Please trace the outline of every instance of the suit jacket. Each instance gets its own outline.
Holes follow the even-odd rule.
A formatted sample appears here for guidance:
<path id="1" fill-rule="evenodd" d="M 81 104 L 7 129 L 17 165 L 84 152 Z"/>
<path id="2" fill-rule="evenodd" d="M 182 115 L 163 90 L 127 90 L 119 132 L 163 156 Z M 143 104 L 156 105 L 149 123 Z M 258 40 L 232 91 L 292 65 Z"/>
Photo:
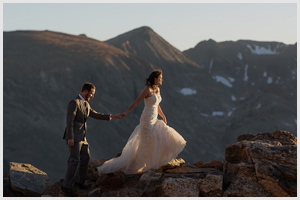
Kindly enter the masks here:
<path id="1" fill-rule="evenodd" d="M 80 97 L 79 94 L 77 97 L 69 102 L 67 110 L 66 128 L 65 130 L 63 139 L 67 140 L 70 139 L 74 139 L 74 142 L 78 142 L 83 141 L 85 140 L 85 136 L 87 132 L 87 126 L 86 121 L 89 116 L 96 119 L 101 120 L 111 120 L 111 119 L 109 114 L 99 113 L 92 109 L 87 101 L 84 102 Z"/>

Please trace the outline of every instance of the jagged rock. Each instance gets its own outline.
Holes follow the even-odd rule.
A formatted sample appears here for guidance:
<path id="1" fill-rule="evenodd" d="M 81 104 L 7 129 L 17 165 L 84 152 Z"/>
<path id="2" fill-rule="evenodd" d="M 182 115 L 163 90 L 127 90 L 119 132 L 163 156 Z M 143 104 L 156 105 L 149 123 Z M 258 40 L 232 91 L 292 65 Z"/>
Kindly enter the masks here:
<path id="1" fill-rule="evenodd" d="M 141 194 L 138 195 L 142 196 L 159 196 L 157 191 L 160 190 L 160 186 L 159 181 L 160 181 L 162 177 L 162 173 L 158 173 L 154 171 L 150 170 L 146 172 L 140 177 L 138 185 L 135 187 L 139 188 L 143 188 L 143 190 Z"/>
<path id="2" fill-rule="evenodd" d="M 23 193 L 15 191 L 12 189 L 10 179 L 9 177 L 4 177 L 3 180 L 3 197 L 22 197 L 27 196 L 23 194 Z"/>
<path id="3" fill-rule="evenodd" d="M 43 193 L 45 189 L 46 185 L 46 181 L 50 181 L 46 173 L 36 168 L 30 164 L 11 162 L 10 165 L 10 172 L 9 170 L 10 176 L 11 186 L 13 190 L 20 192 L 27 195 L 37 196 L 41 196 Z"/>
<path id="4" fill-rule="evenodd" d="M 274 145 L 279 142 L 280 144 L 285 145 L 297 145 L 297 138 L 291 133 L 287 131 L 282 130 L 278 130 L 272 133 L 258 133 L 257 135 L 251 134 L 243 134 L 237 137 L 237 142 L 239 142 L 243 140 L 252 141 L 263 141 L 266 143 L 270 143 L 275 142 Z"/>
<path id="5" fill-rule="evenodd" d="M 101 193 L 101 188 L 95 188 L 95 189 L 89 192 L 88 195 L 90 197 L 99 197 Z"/>
<path id="6" fill-rule="evenodd" d="M 297 138 L 287 131 L 277 131 L 273 133 L 268 133 L 249 136 L 249 134 L 239 136 L 237 140 L 241 142 L 226 146 L 224 166 L 224 172 L 236 176 L 224 193 L 224 196 L 278 196 L 276 197 L 285 196 L 297 196 Z"/>
<path id="7" fill-rule="evenodd" d="M 46 187 L 44 192 L 43 195 L 47 195 L 54 196 L 52 197 L 58 196 L 60 189 L 59 190 L 61 183 L 62 185 L 62 180 L 61 182 L 55 183 L 50 182 L 46 182 Z"/>
<path id="8" fill-rule="evenodd" d="M 165 195 L 169 197 L 199 197 L 200 191 L 198 186 L 199 180 L 190 178 L 167 178 L 163 181 L 162 186 L 162 188 Z"/>
<path id="9" fill-rule="evenodd" d="M 221 161 L 213 160 L 214 161 L 210 161 L 202 164 L 203 165 L 199 164 L 202 162 L 198 162 L 194 164 L 196 166 L 200 168 L 212 168 L 219 169 L 217 170 L 223 171 L 223 163 Z"/>
<path id="10" fill-rule="evenodd" d="M 223 176 L 221 175 L 215 175 L 209 174 L 204 178 L 206 179 L 201 180 L 200 183 L 199 187 L 200 191 L 200 195 L 202 196 L 209 197 L 220 197 L 222 196 L 223 186 Z"/>
<path id="11" fill-rule="evenodd" d="M 197 167 L 198 167 L 202 166 L 204 163 L 204 161 L 199 161 L 193 164 Z"/>
<path id="12" fill-rule="evenodd" d="M 224 191 L 223 196 L 224 197 L 267 197 L 271 196 L 270 194 L 263 190 L 263 189 L 259 183 L 257 183 L 257 179 L 253 176 L 248 176 L 244 174 L 237 174 L 227 189 Z"/>
<path id="13" fill-rule="evenodd" d="M 120 171 L 99 176 L 96 170 L 98 166 L 102 165 L 105 160 L 96 160 L 90 162 L 87 176 L 86 184 L 91 184 L 90 189 L 84 190 L 74 186 L 72 189 L 77 196 L 82 197 L 96 197 L 100 196 L 105 197 L 178 197 L 198 196 L 211 197 L 230 197 L 234 196 L 243 197 L 258 197 L 297 196 L 297 138 L 292 137 L 288 132 L 274 132 L 276 133 L 256 134 L 245 134 L 239 137 L 239 142 L 226 146 L 223 171 L 221 171 L 222 162 L 214 160 L 206 163 L 200 161 L 192 165 L 179 164 L 170 169 L 158 170 L 150 170 L 142 174 L 126 175 Z M 4 196 L 24 197 L 25 196 L 37 196 L 36 194 L 19 192 L 12 189 L 11 177 L 9 175 L 14 173 L 10 171 L 10 173 L 4 174 Z M 59 182 L 53 183 L 46 181 L 46 190 L 40 195 L 55 197 L 65 197 L 59 188 L 63 181 L 63 178 Z M 283 134 L 281 137 L 279 133 Z"/>
<path id="14" fill-rule="evenodd" d="M 165 173 L 179 173 L 183 174 L 188 173 L 193 173 L 202 172 L 202 170 L 197 167 L 193 165 L 183 165 L 183 166 L 172 169 L 169 169 L 165 170 Z"/>
<path id="15" fill-rule="evenodd" d="M 151 170 L 150 170 L 146 172 L 140 177 L 139 182 L 142 184 L 146 186 L 151 182 L 157 182 L 162 177 L 162 173 L 157 173 Z"/>
<path id="16" fill-rule="evenodd" d="M 104 190 L 112 190 L 116 189 L 121 188 L 123 187 L 126 181 L 126 175 L 121 171 L 117 171 L 117 172 L 106 174 L 102 174 L 98 179 L 95 184 L 98 185 L 102 186 Z"/>

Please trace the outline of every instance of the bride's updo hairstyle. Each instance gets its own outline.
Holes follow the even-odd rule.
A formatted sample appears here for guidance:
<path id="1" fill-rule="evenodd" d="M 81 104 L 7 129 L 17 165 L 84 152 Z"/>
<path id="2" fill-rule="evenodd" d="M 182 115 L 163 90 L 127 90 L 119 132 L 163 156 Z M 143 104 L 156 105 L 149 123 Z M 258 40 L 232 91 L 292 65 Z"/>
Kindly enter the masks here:
<path id="1" fill-rule="evenodd" d="M 145 84 L 147 86 L 153 87 L 151 88 L 155 90 L 156 90 L 157 86 L 155 86 L 155 78 L 157 78 L 162 74 L 162 70 L 161 69 L 157 69 L 153 71 L 152 71 L 148 78 L 146 79 Z"/>

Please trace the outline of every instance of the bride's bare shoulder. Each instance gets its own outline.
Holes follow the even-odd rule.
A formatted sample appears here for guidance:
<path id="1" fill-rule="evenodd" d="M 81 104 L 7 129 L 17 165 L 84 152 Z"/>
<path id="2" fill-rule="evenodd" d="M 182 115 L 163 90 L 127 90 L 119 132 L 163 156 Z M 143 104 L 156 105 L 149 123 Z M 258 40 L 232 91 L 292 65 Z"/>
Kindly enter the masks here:
<path id="1" fill-rule="evenodd" d="M 147 93 L 146 97 L 145 98 L 152 96 L 151 95 L 152 90 L 151 86 L 146 86 L 143 91 L 143 92 Z"/>

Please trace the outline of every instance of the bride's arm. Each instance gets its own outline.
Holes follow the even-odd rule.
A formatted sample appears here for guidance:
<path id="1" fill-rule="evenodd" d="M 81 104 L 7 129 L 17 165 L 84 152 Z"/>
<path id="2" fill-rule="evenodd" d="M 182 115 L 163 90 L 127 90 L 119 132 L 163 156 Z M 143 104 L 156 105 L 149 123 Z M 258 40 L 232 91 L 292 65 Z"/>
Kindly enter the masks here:
<path id="1" fill-rule="evenodd" d="M 146 87 L 141 93 L 137 99 L 133 102 L 123 114 L 127 115 L 127 114 L 137 106 L 139 105 L 141 101 L 149 95 L 150 91 L 149 87 Z"/>
<path id="2" fill-rule="evenodd" d="M 159 104 L 158 107 L 158 113 L 163 119 L 163 120 L 167 125 L 167 121 L 165 116 L 164 113 L 163 113 L 161 108 Z"/>

